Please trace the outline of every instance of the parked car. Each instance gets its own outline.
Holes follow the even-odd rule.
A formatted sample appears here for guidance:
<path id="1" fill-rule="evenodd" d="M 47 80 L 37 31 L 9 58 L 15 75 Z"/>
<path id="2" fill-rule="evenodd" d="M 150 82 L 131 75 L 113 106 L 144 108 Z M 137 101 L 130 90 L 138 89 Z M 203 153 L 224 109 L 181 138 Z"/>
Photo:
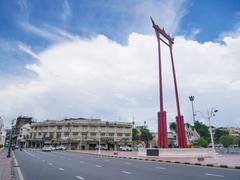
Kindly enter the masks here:
<path id="1" fill-rule="evenodd" d="M 61 145 L 60 146 L 56 146 L 56 150 L 66 150 L 67 148 L 65 146 Z"/>
<path id="2" fill-rule="evenodd" d="M 47 145 L 45 145 L 42 149 L 43 152 L 51 152 L 52 150 L 51 146 Z"/>
<path id="3" fill-rule="evenodd" d="M 132 151 L 132 148 L 128 146 L 120 146 L 119 150 L 120 149 L 122 151 Z"/>
<path id="4" fill-rule="evenodd" d="M 67 150 L 67 147 L 65 146 L 61 146 L 61 150 Z"/>
<path id="5" fill-rule="evenodd" d="M 57 149 L 53 146 L 50 146 L 51 150 L 54 151 Z"/>
<path id="6" fill-rule="evenodd" d="M 103 146 L 100 146 L 100 150 L 107 150 L 107 147 Z M 95 148 L 95 150 L 99 150 L 99 146 L 97 145 Z"/>

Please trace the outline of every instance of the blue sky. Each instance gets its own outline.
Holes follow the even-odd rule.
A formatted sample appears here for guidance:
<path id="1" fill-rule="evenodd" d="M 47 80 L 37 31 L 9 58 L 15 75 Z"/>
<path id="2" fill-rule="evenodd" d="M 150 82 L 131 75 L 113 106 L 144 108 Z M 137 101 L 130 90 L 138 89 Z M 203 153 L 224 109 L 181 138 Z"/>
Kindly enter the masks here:
<path id="1" fill-rule="evenodd" d="M 55 42 L 30 32 L 22 27 L 21 23 L 28 23 L 39 28 L 44 28 L 48 29 L 50 27 L 59 28 L 82 37 L 89 37 L 96 34 L 103 34 L 111 39 L 120 43 L 126 43 L 130 33 L 134 32 L 146 34 L 152 33 L 150 22 L 147 18 L 151 15 L 151 11 L 138 11 L 139 5 L 145 1 L 139 0 L 134 0 L 130 1 L 126 0 L 120 1 L 115 0 L 111 1 L 103 0 L 90 1 L 86 0 L 71 0 L 67 1 L 67 6 L 70 10 L 67 15 L 66 4 L 63 0 L 56 0 L 50 1 L 46 0 L 38 1 L 14 1 L 2 0 L 0 3 L 0 21 L 1 25 L 0 32 L 0 40 L 5 42 L 11 47 L 1 47 L 0 64 L 1 74 L 12 73 L 13 68 L 17 74 L 22 74 L 27 73 L 21 66 L 32 61 L 31 57 L 26 57 L 24 53 L 17 51 L 14 45 L 19 42 L 23 42 L 31 46 L 31 48 L 37 52 L 47 47 Z M 194 39 L 200 42 L 210 41 L 214 41 L 218 39 L 220 34 L 224 32 L 232 31 L 240 20 L 240 2 L 237 0 L 204 0 L 202 1 L 195 0 L 191 1 L 183 1 L 181 7 L 182 11 L 184 11 L 183 16 L 179 22 L 179 26 L 174 33 L 176 35 L 182 35 L 191 37 L 195 31 Z M 155 8 L 152 17 L 156 13 L 161 17 L 161 8 Z M 157 7 L 161 1 L 156 1 L 152 0 L 150 4 Z M 155 18 L 155 21 L 161 25 L 162 22 Z M 142 23 L 141 19 L 148 20 Z M 142 24 L 147 24 L 143 28 Z"/>
<path id="2" fill-rule="evenodd" d="M 153 123 L 156 119 L 154 112 L 158 106 L 157 80 L 153 82 L 152 77 L 157 77 L 157 70 L 150 60 L 145 64 L 143 57 L 148 60 L 155 58 L 154 32 L 151 26 L 150 15 L 162 27 L 172 35 L 176 37 L 176 63 L 180 60 L 186 62 L 185 67 L 177 63 L 179 77 L 183 108 L 188 120 L 192 118 L 187 99 L 188 95 L 195 94 L 202 97 L 196 104 L 205 112 L 207 103 L 226 109 L 221 115 L 225 120 L 230 113 L 235 126 L 240 120 L 240 114 L 235 111 L 236 103 L 233 96 L 239 88 L 238 71 L 235 69 L 239 66 L 238 59 L 238 39 L 240 32 L 240 0 L 147 0 L 90 0 L 30 0 L 18 0 L 14 1 L 0 0 L 0 82 L 3 86 L 0 90 L 0 97 L 7 98 L 0 107 L 3 117 L 9 119 L 20 114 L 31 115 L 40 118 L 61 118 L 65 116 L 96 116 L 115 119 L 124 119 L 134 116 L 142 121 L 149 119 Z M 109 64 L 119 74 L 111 80 L 117 82 L 117 77 L 121 79 L 124 73 L 128 72 L 130 81 L 134 79 L 139 83 L 146 83 L 144 87 L 135 90 L 135 95 L 125 81 L 119 86 L 113 82 L 107 84 L 104 79 L 96 78 L 109 71 Z M 69 95 L 73 90 L 70 80 L 79 81 L 79 87 L 78 92 L 96 98 L 88 109 L 77 109 Z M 98 74 L 95 79 L 86 76 L 89 72 L 80 75 L 89 80 L 90 86 L 83 91 L 80 85 L 84 84 L 85 78 L 81 81 L 74 78 L 79 72 L 73 66 L 89 66 L 85 61 L 79 62 L 75 59 L 89 59 L 95 63 Z M 104 97 L 107 93 L 99 87 L 99 92 L 92 90 L 99 82 L 106 83 L 105 89 L 109 88 L 109 97 Z M 94 53 L 84 55 L 89 49 L 97 47 L 101 44 L 100 48 L 95 51 L 104 61 L 99 63 Z M 143 80 L 145 78 L 130 73 L 141 71 L 148 73 L 154 73 L 147 76 L 148 82 Z M 123 68 L 123 62 L 119 62 L 119 68 L 110 63 L 109 56 L 115 61 L 115 55 L 117 60 L 123 58 L 125 63 Z M 108 104 L 112 107 L 96 106 L 102 103 L 102 97 L 109 98 Z M 139 71 L 131 61 L 134 58 L 139 58 Z M 57 100 L 59 104 L 67 104 L 63 107 L 57 106 L 50 111 L 47 107 L 54 107 Z M 171 88 L 166 92 L 167 100 L 172 98 L 172 92 Z M 89 104 L 88 100 L 79 96 L 85 107 Z M 223 91 L 224 83 L 229 84 L 229 90 Z M 167 101 L 168 109 L 174 108 L 172 104 Z M 219 71 L 224 72 L 226 67 L 226 75 L 218 75 Z M 197 63 L 199 67 L 190 73 L 188 69 L 194 69 Z M 227 121 L 223 120 L 219 125 L 228 125 Z M 189 79 L 195 81 L 190 85 L 185 80 Z M 215 95 L 211 103 L 208 101 L 211 95 Z M 83 47 L 79 52 L 74 48 Z M 224 108 L 223 102 L 230 105 Z M 209 64 L 208 68 L 204 68 L 204 64 Z M 218 97 L 224 97 L 221 102 Z M 109 47 L 102 51 L 102 47 Z M 232 96 L 229 100 L 229 91 Z M 87 49 L 81 44 L 86 44 Z M 209 72 L 213 77 L 209 78 Z M 118 108 L 124 105 L 126 108 Z M 203 64 L 202 59 L 207 61 Z M 198 62 L 193 61 L 199 58 Z M 173 120 L 174 115 L 170 115 Z"/>

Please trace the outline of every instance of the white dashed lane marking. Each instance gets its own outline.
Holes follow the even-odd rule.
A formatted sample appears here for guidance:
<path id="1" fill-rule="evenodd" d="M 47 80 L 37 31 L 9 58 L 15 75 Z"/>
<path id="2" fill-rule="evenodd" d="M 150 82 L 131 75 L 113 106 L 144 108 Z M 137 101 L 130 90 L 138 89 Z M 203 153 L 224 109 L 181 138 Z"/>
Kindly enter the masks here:
<path id="1" fill-rule="evenodd" d="M 103 167 L 100 165 L 96 165 L 96 167 Z"/>
<path id="2" fill-rule="evenodd" d="M 133 173 L 126 171 L 120 171 L 125 174 L 129 174 L 129 175 Z"/>
<path id="3" fill-rule="evenodd" d="M 206 173 L 204 174 L 208 176 L 221 177 L 225 177 L 223 175 L 215 174 Z"/>
<path id="4" fill-rule="evenodd" d="M 80 163 L 84 163 L 84 161 L 80 161 Z"/>
<path id="5" fill-rule="evenodd" d="M 64 169 L 63 168 L 59 168 L 59 170 L 64 171 Z"/>
<path id="6" fill-rule="evenodd" d="M 51 166 L 54 164 L 50 163 L 48 164 Z"/>
<path id="7" fill-rule="evenodd" d="M 163 170 L 167 168 L 163 167 L 154 167 L 157 169 L 162 169 Z"/>
<path id="8" fill-rule="evenodd" d="M 76 176 L 76 178 L 81 180 L 85 180 L 86 179 L 80 176 Z"/>
<path id="9" fill-rule="evenodd" d="M 126 162 L 123 164 L 130 165 L 132 164 L 130 162 Z"/>

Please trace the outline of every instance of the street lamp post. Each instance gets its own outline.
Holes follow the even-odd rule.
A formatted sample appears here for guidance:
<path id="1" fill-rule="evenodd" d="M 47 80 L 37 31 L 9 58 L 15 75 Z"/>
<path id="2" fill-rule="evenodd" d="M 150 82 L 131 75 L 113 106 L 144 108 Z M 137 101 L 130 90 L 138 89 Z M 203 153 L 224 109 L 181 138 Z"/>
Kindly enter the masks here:
<path id="1" fill-rule="evenodd" d="M 99 143 L 98 154 L 101 154 L 101 134 L 100 125 L 99 127 Z"/>
<path id="2" fill-rule="evenodd" d="M 14 120 L 16 119 L 13 119 L 11 124 L 12 126 L 10 137 L 8 148 L 8 152 L 7 157 L 11 157 L 11 152 L 12 138 L 13 130 L 14 126 L 13 128 Z"/>
<path id="3" fill-rule="evenodd" d="M 193 96 L 189 96 L 189 100 L 191 101 L 192 106 L 193 120 L 193 126 L 195 123 L 195 115 L 193 102 L 195 97 Z"/>
<path id="4" fill-rule="evenodd" d="M 207 112 L 208 116 L 209 129 L 210 133 L 211 140 L 212 144 L 212 148 L 215 153 L 215 150 L 213 136 L 211 125 L 211 117 L 215 116 L 215 113 L 219 111 L 215 109 L 214 111 L 212 107 L 211 109 L 212 110 Z"/>
<path id="5" fill-rule="evenodd" d="M 206 116 L 200 111 L 195 111 L 199 113 L 200 113 L 202 117 L 206 120 L 208 120 L 209 128 L 210 135 L 211 139 L 212 149 L 214 153 L 215 151 L 213 136 L 211 125 L 211 118 L 216 115 L 214 114 L 219 111 L 218 110 L 213 108 L 211 108 L 210 112 L 208 109 L 207 112 L 207 116 Z"/>

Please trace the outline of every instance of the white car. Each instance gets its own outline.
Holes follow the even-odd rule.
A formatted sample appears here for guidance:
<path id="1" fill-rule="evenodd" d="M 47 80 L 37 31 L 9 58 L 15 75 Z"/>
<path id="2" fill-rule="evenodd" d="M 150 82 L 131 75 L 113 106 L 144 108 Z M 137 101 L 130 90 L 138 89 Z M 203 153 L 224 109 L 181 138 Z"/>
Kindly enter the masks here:
<path id="1" fill-rule="evenodd" d="M 50 146 L 51 150 L 54 151 L 57 149 L 53 146 Z"/>
<path id="2" fill-rule="evenodd" d="M 67 149 L 66 146 L 61 145 L 60 148 L 60 150 L 66 150 Z"/>
<path id="3" fill-rule="evenodd" d="M 43 152 L 51 152 L 52 151 L 51 146 L 45 145 L 42 149 Z"/>
<path id="4" fill-rule="evenodd" d="M 132 151 L 132 148 L 128 146 L 120 146 L 119 150 L 120 149 L 122 151 Z"/>
<path id="5" fill-rule="evenodd" d="M 58 147 L 57 145 L 56 150 L 66 150 L 67 148 L 65 146 L 61 145 L 59 146 Z"/>

